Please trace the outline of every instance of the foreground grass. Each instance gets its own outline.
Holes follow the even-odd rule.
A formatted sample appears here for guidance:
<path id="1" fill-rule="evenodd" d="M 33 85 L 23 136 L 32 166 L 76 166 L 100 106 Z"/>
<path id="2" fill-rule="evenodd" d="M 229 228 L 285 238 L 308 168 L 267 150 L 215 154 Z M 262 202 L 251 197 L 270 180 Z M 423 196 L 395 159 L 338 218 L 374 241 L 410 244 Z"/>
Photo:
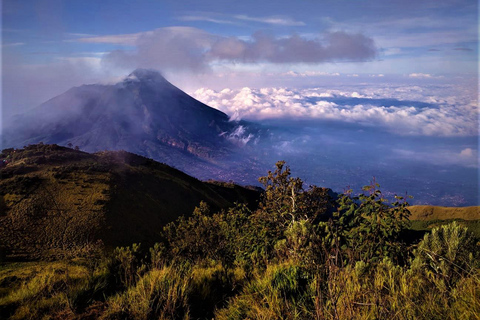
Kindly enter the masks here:
<path id="1" fill-rule="evenodd" d="M 0 315 L 2 319 L 87 319 L 91 318 L 110 319 L 202 319 L 206 318 L 229 319 L 478 319 L 480 315 L 480 273 L 478 269 L 460 278 L 447 290 L 438 277 L 433 276 L 414 268 L 400 267 L 387 260 L 375 265 L 361 263 L 343 268 L 332 267 L 315 272 L 310 272 L 300 265 L 291 261 L 268 265 L 265 270 L 257 270 L 250 277 L 236 278 L 232 270 L 226 270 L 220 265 L 213 267 L 179 268 L 166 266 L 148 271 L 133 285 L 102 301 L 90 301 L 90 308 L 76 309 L 74 305 L 78 294 L 88 281 L 88 271 L 83 267 L 69 264 L 53 263 L 12 265 L 3 268 L 1 272 L 2 295 L 0 299 Z M 233 284 L 243 283 L 235 295 L 228 294 L 235 291 Z M 67 267 L 70 278 L 66 279 Z"/>
<path id="2" fill-rule="evenodd" d="M 226 308 L 217 310 L 216 319 L 477 319 L 480 315 L 480 284 L 478 271 L 461 279 L 450 291 L 443 290 L 434 280 L 430 280 L 417 270 L 399 267 L 387 260 L 375 266 L 368 266 L 360 262 L 355 265 L 344 268 L 333 268 L 326 270 L 328 281 L 320 274 L 308 274 L 295 264 L 272 265 L 260 276 L 255 278 L 246 286 L 241 294 L 234 298 Z"/>
<path id="3" fill-rule="evenodd" d="M 2 318 L 21 319 L 48 319 L 55 315 L 71 310 L 71 305 L 70 294 L 89 278 L 89 273 L 86 267 L 72 262 L 36 262 L 32 263 L 19 263 L 3 265 L 0 269 L 0 315 Z"/>
<path id="4" fill-rule="evenodd" d="M 435 250 L 435 240 L 433 235 L 430 240 L 420 243 L 414 258 L 406 265 L 397 265 L 387 258 L 375 263 L 358 262 L 341 267 L 331 259 L 326 264 L 313 268 L 296 259 L 275 260 L 254 268 L 226 267 L 217 261 L 203 260 L 193 264 L 184 260 L 165 262 L 151 260 L 135 261 L 129 250 L 117 251 L 117 255 L 93 266 L 85 261 L 21 263 L 4 264 L 0 268 L 0 319 L 7 319 L 223 319 L 459 319 L 480 319 L 480 267 L 462 251 L 460 243 L 452 256 L 444 252 L 443 259 L 429 260 L 427 256 L 420 253 Z M 129 271 L 135 276 L 131 279 L 125 276 Z"/>
<path id="5" fill-rule="evenodd" d="M 480 319 L 480 241 L 460 222 L 438 225 L 420 239 L 411 231 L 412 242 L 403 237 L 409 225 L 407 203 L 399 196 L 390 204 L 383 197 L 376 183 L 365 187 L 357 197 L 350 190 L 338 198 L 332 215 L 324 219 L 331 205 L 326 189 L 312 187 L 305 191 L 299 178 L 289 178 L 290 172 L 280 161 L 275 171 L 259 179 L 266 185 L 264 197 L 257 210 L 252 211 L 242 204 L 214 214 L 204 201 L 195 209 L 191 217 L 182 217 L 163 228 L 162 242 L 148 249 L 136 243 L 129 247 L 121 247 L 108 254 L 95 250 L 88 259 L 37 263 L 10 264 L 0 267 L 0 319 L 7 319 L 213 319 L 394 319 Z"/>

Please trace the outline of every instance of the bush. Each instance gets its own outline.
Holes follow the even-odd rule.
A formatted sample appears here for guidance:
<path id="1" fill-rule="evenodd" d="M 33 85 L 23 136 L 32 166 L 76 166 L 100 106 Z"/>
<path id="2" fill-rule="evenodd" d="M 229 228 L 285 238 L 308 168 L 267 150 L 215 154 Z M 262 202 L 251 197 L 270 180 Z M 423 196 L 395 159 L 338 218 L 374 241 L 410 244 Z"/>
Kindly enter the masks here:
<path id="1" fill-rule="evenodd" d="M 117 285 L 127 288 L 135 284 L 139 276 L 140 276 L 146 271 L 145 258 L 144 252 L 140 250 L 141 248 L 140 244 L 134 244 L 130 247 L 120 247 L 116 248 L 108 265 L 111 274 L 113 274 L 117 282 Z"/>
<path id="2" fill-rule="evenodd" d="M 190 277 L 186 276 L 185 271 L 180 270 L 169 267 L 151 270 L 139 279 L 135 286 L 129 288 L 126 292 L 111 298 L 107 301 L 108 308 L 101 319 L 132 319 L 136 320 L 159 319 L 189 319 L 189 311 L 188 296 L 190 288 Z"/>
<path id="3" fill-rule="evenodd" d="M 374 182 L 370 185 L 362 188 L 363 192 L 356 197 L 352 197 L 352 190 L 348 191 L 339 198 L 338 203 L 338 209 L 334 216 L 334 226 L 330 229 L 335 233 L 333 237 L 340 240 L 340 244 L 342 249 L 349 257 L 351 261 L 381 261 L 385 256 L 398 261 L 403 259 L 404 247 L 402 239 L 400 237 L 402 231 L 408 227 L 408 218 L 410 214 L 407 208 L 408 204 L 403 197 L 396 196 L 394 203 L 389 203 L 384 199 L 377 183 Z"/>
<path id="4" fill-rule="evenodd" d="M 466 227 L 461 226 L 456 222 L 435 228 L 430 233 L 425 235 L 423 240 L 419 243 L 417 248 L 414 253 L 415 257 L 411 268 L 421 271 L 430 279 L 435 282 L 439 289 L 443 291 L 451 290 L 456 282 L 464 276 L 474 273 L 478 263 L 478 253 L 480 249 L 473 236 Z"/>
<path id="5" fill-rule="evenodd" d="M 312 292 L 311 292 L 309 275 L 304 268 L 294 264 L 283 264 L 279 265 L 272 265 L 267 268 L 264 273 L 260 273 L 244 288 L 243 292 L 230 301 L 227 307 L 216 312 L 216 319 L 310 319 L 312 318 L 313 304 L 311 298 Z"/>

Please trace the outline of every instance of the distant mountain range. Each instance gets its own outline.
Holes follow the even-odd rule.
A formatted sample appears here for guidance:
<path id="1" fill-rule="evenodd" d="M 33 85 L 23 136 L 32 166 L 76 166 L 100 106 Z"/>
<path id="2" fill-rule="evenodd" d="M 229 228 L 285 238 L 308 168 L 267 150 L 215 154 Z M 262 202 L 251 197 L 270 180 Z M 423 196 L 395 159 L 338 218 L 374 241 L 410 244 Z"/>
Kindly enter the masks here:
<path id="1" fill-rule="evenodd" d="M 231 167 L 236 166 L 238 173 L 243 165 L 246 171 L 251 171 L 256 165 L 244 156 L 240 149 L 251 143 L 261 134 L 258 126 L 242 121 L 230 121 L 227 115 L 194 99 L 167 81 L 160 73 L 151 70 L 137 69 L 119 83 L 112 85 L 85 85 L 73 88 L 31 110 L 26 114 L 17 116 L 14 121 L 5 125 L 6 129 L 3 136 L 3 147 L 18 147 L 39 142 L 78 146 L 81 150 L 92 152 L 103 150 L 124 150 L 148 157 L 176 167 L 199 178 L 219 178 L 225 180 L 236 178 L 243 179 L 232 174 Z"/>

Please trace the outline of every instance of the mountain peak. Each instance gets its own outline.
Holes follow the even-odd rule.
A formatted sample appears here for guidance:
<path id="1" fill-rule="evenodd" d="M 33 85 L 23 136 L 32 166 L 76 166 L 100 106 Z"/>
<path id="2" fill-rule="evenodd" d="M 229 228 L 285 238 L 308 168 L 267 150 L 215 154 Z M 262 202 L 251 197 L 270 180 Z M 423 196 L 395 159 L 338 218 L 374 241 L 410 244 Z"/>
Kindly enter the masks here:
<path id="1" fill-rule="evenodd" d="M 168 81 L 161 75 L 161 73 L 155 70 L 151 69 L 146 69 L 140 68 L 135 70 L 127 76 L 124 80 L 124 82 L 143 82 L 147 81 L 154 82 L 164 82 Z"/>

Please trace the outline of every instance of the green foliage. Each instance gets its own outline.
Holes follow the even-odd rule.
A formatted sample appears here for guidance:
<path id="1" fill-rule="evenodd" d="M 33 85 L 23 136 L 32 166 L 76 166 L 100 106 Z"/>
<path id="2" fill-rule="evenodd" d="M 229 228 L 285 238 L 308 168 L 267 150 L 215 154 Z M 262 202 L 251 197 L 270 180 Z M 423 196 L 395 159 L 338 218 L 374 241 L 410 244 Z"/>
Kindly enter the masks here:
<path id="1" fill-rule="evenodd" d="M 479 242 L 465 227 L 456 223 L 436 228 L 415 246 L 406 246 L 401 236 L 408 226 L 408 213 L 405 200 L 399 197 L 392 203 L 384 199 L 376 184 L 365 187 L 360 195 L 354 197 L 351 190 L 340 196 L 336 203 L 331 203 L 326 190 L 314 186 L 304 190 L 301 179 L 290 177 L 290 170 L 280 161 L 276 170 L 261 179 L 267 189 L 259 208 L 253 211 L 243 203 L 218 212 L 206 202 L 200 202 L 191 216 L 183 216 L 164 227 L 159 242 L 149 248 L 136 244 L 115 249 L 108 255 L 92 249 L 84 254 L 90 257 L 62 262 L 0 265 L 0 318 L 25 319 L 51 318 L 88 319 L 374 319 L 478 319 L 480 315 L 480 285 Z M 138 169 L 142 164 L 133 156 L 125 161 Z"/>
<path id="2" fill-rule="evenodd" d="M 284 233 L 285 238 L 278 241 L 275 246 L 276 253 L 279 261 L 284 260 L 294 261 L 300 265 L 310 270 L 314 270 L 320 267 L 324 263 L 326 258 L 324 241 L 322 230 L 321 228 L 307 220 L 302 220 L 290 224 Z"/>
<path id="3" fill-rule="evenodd" d="M 141 248 L 140 244 L 134 244 L 130 247 L 120 247 L 116 248 L 114 252 L 111 260 L 109 266 L 111 272 L 118 280 L 119 285 L 127 288 L 135 284 L 139 276 L 141 276 L 145 271 L 146 267 L 144 264 L 145 258 L 144 253 L 139 249 Z"/>
<path id="4" fill-rule="evenodd" d="M 438 285 L 439 289 L 444 291 L 452 289 L 453 284 L 464 276 L 475 272 L 475 264 L 478 268 L 478 257 L 480 247 L 473 236 L 466 227 L 460 226 L 456 222 L 433 229 L 431 233 L 425 235 L 423 240 L 418 245 L 414 253 L 415 258 L 412 264 L 413 268 L 417 269 L 422 271 Z"/>
<path id="5" fill-rule="evenodd" d="M 408 227 L 408 220 L 409 212 L 407 208 L 408 204 L 402 197 L 395 196 L 396 201 L 390 204 L 383 197 L 378 184 L 374 183 L 371 186 L 365 186 L 362 190 L 366 192 L 352 198 L 352 190 L 348 191 L 339 198 L 337 212 L 335 213 L 334 226 L 335 237 L 339 239 L 341 247 L 353 261 L 360 260 L 367 261 L 380 259 L 384 257 L 388 257 L 396 259 L 400 257 L 403 248 L 400 236 L 401 232 Z"/>
<path id="6" fill-rule="evenodd" d="M 327 190 L 313 186 L 307 192 L 303 186 L 303 181 L 299 178 L 290 177 L 291 173 L 290 168 L 285 165 L 285 161 L 280 161 L 276 163 L 276 168 L 275 172 L 269 171 L 267 176 L 259 177 L 259 182 L 263 184 L 265 191 L 260 205 L 260 209 L 265 212 L 269 219 L 281 225 L 285 225 L 300 220 L 308 220 L 313 221 L 317 219 L 320 214 L 325 213 L 329 199 L 327 194 Z"/>
<path id="7" fill-rule="evenodd" d="M 249 227 L 248 221 L 252 212 L 244 205 L 237 205 L 226 212 L 222 212 L 212 215 L 210 214 L 210 210 L 207 204 L 202 201 L 199 206 L 195 209 L 192 217 L 188 218 L 180 217 L 176 223 L 171 223 L 164 228 L 164 235 L 169 249 L 172 256 L 185 258 L 191 261 L 206 260 L 206 261 L 213 260 L 221 261 L 224 266 L 233 266 L 235 262 L 240 263 L 247 259 L 252 249 L 250 245 L 254 238 L 253 231 Z"/>
<path id="8" fill-rule="evenodd" d="M 127 291 L 109 299 L 107 302 L 109 307 L 101 319 L 132 319 L 137 320 L 160 319 L 189 319 L 189 310 L 188 297 L 190 286 L 190 278 L 181 270 L 165 267 L 161 269 L 155 269 L 147 273 L 139 279 L 135 286 L 130 287 Z"/>
<path id="9" fill-rule="evenodd" d="M 155 243 L 155 245 L 149 249 L 150 255 L 151 266 L 152 268 L 156 268 L 158 269 L 166 263 L 166 249 L 164 243 Z"/>

